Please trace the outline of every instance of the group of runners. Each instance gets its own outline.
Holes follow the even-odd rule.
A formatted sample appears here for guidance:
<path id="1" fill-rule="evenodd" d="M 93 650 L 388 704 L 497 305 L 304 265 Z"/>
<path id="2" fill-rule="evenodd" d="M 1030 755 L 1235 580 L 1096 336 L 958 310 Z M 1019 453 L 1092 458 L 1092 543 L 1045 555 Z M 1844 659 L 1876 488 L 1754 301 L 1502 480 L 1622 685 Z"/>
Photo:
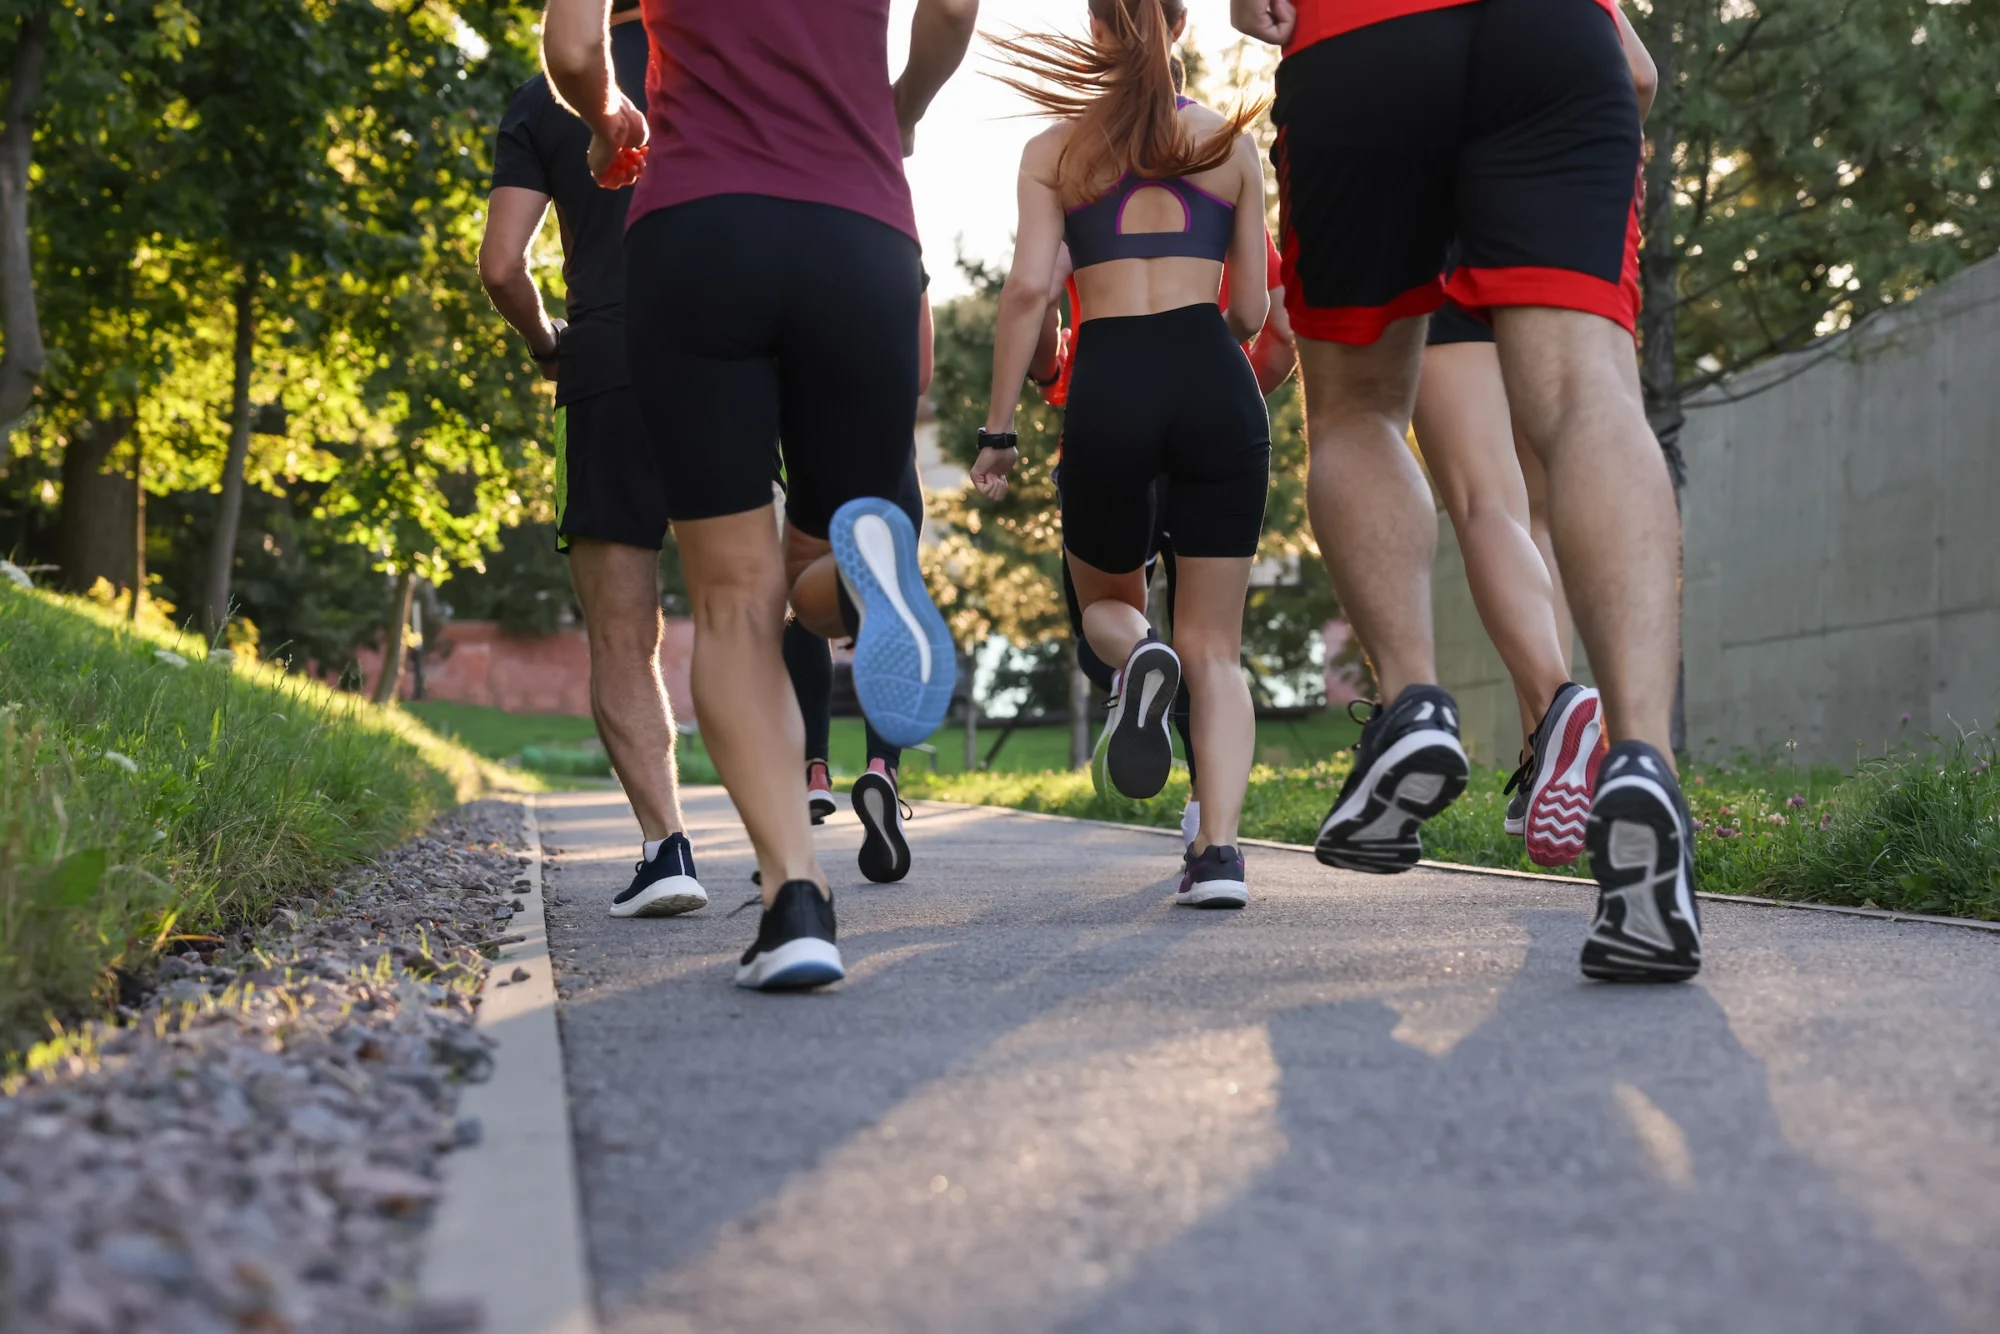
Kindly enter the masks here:
<path id="1" fill-rule="evenodd" d="M 1215 111 L 1185 96 L 1174 51 L 1187 23 L 1182 0 L 1078 0 L 1088 33 L 993 39 L 1011 82 L 1051 123 L 1022 153 L 1014 256 L 996 316 L 991 400 L 970 483 L 997 502 L 1020 455 L 1013 414 L 1028 383 L 1064 409 L 1058 466 L 1065 586 L 1081 663 L 1111 700 L 1091 769 L 1099 784 L 1142 798 L 1166 786 L 1178 727 L 1191 776 L 1178 904 L 1242 908 L 1250 894 L 1238 829 L 1256 738 L 1240 636 L 1270 476 L 1266 393 L 1298 369 L 1307 412 L 1310 517 L 1336 591 L 1380 688 L 1315 849 L 1332 867 L 1393 874 L 1420 859 L 1420 827 L 1462 793 L 1470 775 L 1453 698 L 1438 685 L 1429 605 L 1438 494 L 1458 532 L 1477 608 L 1515 681 L 1524 738 L 1506 823 L 1545 866 L 1588 854 L 1601 892 L 1580 965 L 1597 980 L 1684 981 L 1701 961 L 1690 826 L 1668 739 L 1678 645 L 1677 517 L 1665 463 L 1640 406 L 1635 350 L 1638 163 L 1654 68 L 1614 0 L 1233 0 L 1234 26 L 1284 50 L 1271 103 L 1281 234 L 1267 235 L 1265 175 L 1249 130 L 1264 102 Z M 854 687 L 868 722 L 868 767 L 852 786 L 866 878 L 897 881 L 912 865 L 896 783 L 900 753 L 938 728 L 954 694 L 957 652 L 922 580 L 914 423 L 932 359 L 928 289 L 903 165 L 931 100 L 964 59 L 978 0 L 917 0 L 903 71 L 888 70 L 888 0 L 550 0 L 543 33 L 546 73 L 519 89 L 502 123 L 481 270 L 495 303 L 556 387 L 558 543 L 568 554 L 592 649 L 592 711 L 641 826 L 642 856 L 613 916 L 671 916 L 706 905 L 678 804 L 672 715 L 659 673 L 658 549 L 673 525 L 695 626 L 692 690 L 704 740 L 755 848 L 763 914 L 735 981 L 759 989 L 818 987 L 843 977 L 831 893 L 810 830 L 837 808 L 830 781 L 831 642 L 852 641 Z M 552 201 L 562 223 L 568 324 L 549 319 L 527 252 Z M 1598 686 L 1569 680 L 1570 605 Z M 1164 564 L 1168 636 L 1148 619 L 1148 592 Z"/>

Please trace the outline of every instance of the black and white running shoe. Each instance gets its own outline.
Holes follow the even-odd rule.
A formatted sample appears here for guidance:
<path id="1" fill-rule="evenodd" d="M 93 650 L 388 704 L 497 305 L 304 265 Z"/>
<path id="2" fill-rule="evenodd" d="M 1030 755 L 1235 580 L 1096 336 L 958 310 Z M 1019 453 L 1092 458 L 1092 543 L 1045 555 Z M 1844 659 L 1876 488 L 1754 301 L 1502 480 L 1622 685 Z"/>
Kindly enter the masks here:
<path id="1" fill-rule="evenodd" d="M 835 918 L 831 898 L 810 880 L 787 881 L 779 890 L 772 905 L 763 910 L 756 939 L 740 959 L 735 984 L 746 989 L 772 990 L 810 989 L 841 980 L 846 975 L 835 939 Z"/>
<path id="2" fill-rule="evenodd" d="M 1184 873 L 1175 900 L 1177 905 L 1201 908 L 1241 908 L 1247 905 L 1247 887 L 1243 857 L 1237 847 L 1213 845 L 1199 854 L 1190 854 L 1185 858 Z"/>
<path id="3" fill-rule="evenodd" d="M 1524 822 L 1525 847 L 1531 862 L 1548 867 L 1566 866 L 1584 852 L 1584 834 L 1595 779 L 1605 751 L 1601 701 L 1597 691 L 1569 681 L 1559 689 L 1539 725 L 1532 742 L 1533 768 L 1526 785 L 1528 798 Z"/>
<path id="4" fill-rule="evenodd" d="M 1511 796 L 1503 820 L 1503 832 L 1511 836 L 1525 836 L 1529 798 L 1529 784 L 1534 775 L 1535 758 L 1531 752 L 1523 757 L 1518 768 L 1512 773 L 1503 789 L 1503 795 Z"/>
<path id="5" fill-rule="evenodd" d="M 630 886 L 614 897 L 609 913 L 614 918 L 673 916 L 693 911 L 707 905 L 709 896 L 697 880 L 689 841 L 683 833 L 675 832 L 667 837 L 653 858 L 637 862 L 635 877 Z"/>
<path id="6" fill-rule="evenodd" d="M 1676 982 L 1694 978 L 1700 967 L 1700 924 L 1694 893 L 1694 859 L 1691 823 L 1673 771 L 1658 751 L 1643 742 L 1627 741 L 1613 745 L 1599 770 L 1595 795 L 1585 839 L 1600 896 L 1596 917 L 1582 952 L 1581 967 L 1585 976 L 1601 981 Z"/>
<path id="7" fill-rule="evenodd" d="M 820 825 L 838 809 L 831 786 L 828 765 L 822 760 L 812 760 L 807 763 L 807 793 L 809 818 L 814 826 Z"/>
<path id="8" fill-rule="evenodd" d="M 1130 799 L 1145 799 L 1160 793 L 1172 770 L 1172 745 L 1168 719 L 1181 679 L 1181 664 L 1173 649 L 1152 635 L 1133 648 L 1119 676 L 1110 704 L 1103 740 L 1092 759 L 1103 767 L 1099 790 L 1106 784 Z"/>
<path id="9" fill-rule="evenodd" d="M 893 775 L 888 771 L 885 760 L 877 759 L 870 762 L 868 770 L 856 779 L 851 794 L 852 807 L 863 828 L 864 840 L 858 855 L 859 869 L 866 878 L 877 883 L 900 882 L 911 868 L 911 854 L 902 829 L 903 811 Z"/>
<path id="10" fill-rule="evenodd" d="M 1354 766 L 1318 834 L 1314 849 L 1321 863 L 1345 869 L 1383 874 L 1406 871 L 1421 859 L 1420 823 L 1437 815 L 1463 792 L 1469 777 L 1468 762 L 1459 738 L 1457 709 L 1450 694 L 1435 685 L 1411 685 L 1386 711 L 1379 708 L 1366 723 L 1355 749 Z"/>

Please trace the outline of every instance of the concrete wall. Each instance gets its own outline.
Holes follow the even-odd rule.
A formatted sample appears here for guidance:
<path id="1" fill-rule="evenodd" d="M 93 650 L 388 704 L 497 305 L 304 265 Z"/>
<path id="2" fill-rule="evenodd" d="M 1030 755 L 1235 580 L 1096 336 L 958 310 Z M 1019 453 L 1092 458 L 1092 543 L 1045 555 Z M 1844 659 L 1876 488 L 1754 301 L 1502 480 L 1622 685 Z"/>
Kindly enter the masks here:
<path id="1" fill-rule="evenodd" d="M 1906 711 L 1916 732 L 1994 723 L 2000 711 L 2000 259 L 1993 259 L 1842 336 L 1761 366 L 1692 402 L 1682 441 L 1686 452 L 1684 621 L 1689 746 L 1717 759 L 1743 748 L 1759 754 L 1797 741 L 1800 759 L 1845 763 L 1898 737 Z"/>
<path id="2" fill-rule="evenodd" d="M 1683 497 L 1686 711 L 1689 746 L 1702 758 L 1773 753 L 1796 741 L 1800 761 L 1845 764 L 1902 736 L 2000 721 L 2000 259 L 1993 259 L 1851 332 L 1758 367 L 1691 402 L 1683 440 L 1690 478 Z M 1520 740 L 1511 684 L 1474 612 L 1450 523 L 1442 518 L 1434 593 L 1441 680 L 1459 697 L 1469 748 L 1482 763 L 1510 763 Z"/>

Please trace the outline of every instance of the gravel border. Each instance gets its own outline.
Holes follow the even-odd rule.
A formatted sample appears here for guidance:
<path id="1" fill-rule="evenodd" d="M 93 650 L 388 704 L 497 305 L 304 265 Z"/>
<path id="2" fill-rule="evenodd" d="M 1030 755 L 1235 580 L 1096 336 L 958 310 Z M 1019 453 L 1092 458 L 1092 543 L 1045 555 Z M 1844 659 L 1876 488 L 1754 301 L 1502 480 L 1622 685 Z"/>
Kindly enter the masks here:
<path id="1" fill-rule="evenodd" d="M 438 1199 L 441 1157 L 481 1138 L 479 1121 L 455 1116 L 461 1086 L 491 1075 L 490 1042 L 473 1029 L 475 995 L 490 956 L 508 936 L 516 891 L 525 885 L 521 806 L 486 800 L 462 807 L 324 895 L 282 908 L 267 926 L 214 948 L 164 959 L 152 995 L 111 1022 L 92 1022 L 39 1052 L 33 1069 L 0 1096 L 0 1327 L 65 1334 L 204 1334 L 208 1331 L 436 1331 L 467 1326 L 416 1300 L 417 1244 Z"/>

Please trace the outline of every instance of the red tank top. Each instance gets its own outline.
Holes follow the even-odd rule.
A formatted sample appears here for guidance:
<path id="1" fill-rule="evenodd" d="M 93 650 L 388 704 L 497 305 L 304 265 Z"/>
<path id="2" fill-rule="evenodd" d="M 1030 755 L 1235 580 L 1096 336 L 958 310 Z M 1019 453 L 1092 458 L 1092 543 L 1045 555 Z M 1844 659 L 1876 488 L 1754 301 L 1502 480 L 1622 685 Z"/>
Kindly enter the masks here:
<path id="1" fill-rule="evenodd" d="M 914 214 L 905 176 L 886 57 L 890 0 L 644 0 L 642 13 L 653 51 L 647 81 L 650 142 L 647 164 L 628 208 L 628 225 L 656 209 L 716 195 L 744 193 L 821 203 L 856 211 L 916 238 Z"/>
<path id="2" fill-rule="evenodd" d="M 1292 39 L 1285 46 L 1284 53 L 1290 55 L 1320 41 L 1377 23 L 1411 14 L 1469 3 L 1476 0 L 1296 0 L 1297 19 Z M 1618 0 L 1596 0 L 1610 14 Z"/>

